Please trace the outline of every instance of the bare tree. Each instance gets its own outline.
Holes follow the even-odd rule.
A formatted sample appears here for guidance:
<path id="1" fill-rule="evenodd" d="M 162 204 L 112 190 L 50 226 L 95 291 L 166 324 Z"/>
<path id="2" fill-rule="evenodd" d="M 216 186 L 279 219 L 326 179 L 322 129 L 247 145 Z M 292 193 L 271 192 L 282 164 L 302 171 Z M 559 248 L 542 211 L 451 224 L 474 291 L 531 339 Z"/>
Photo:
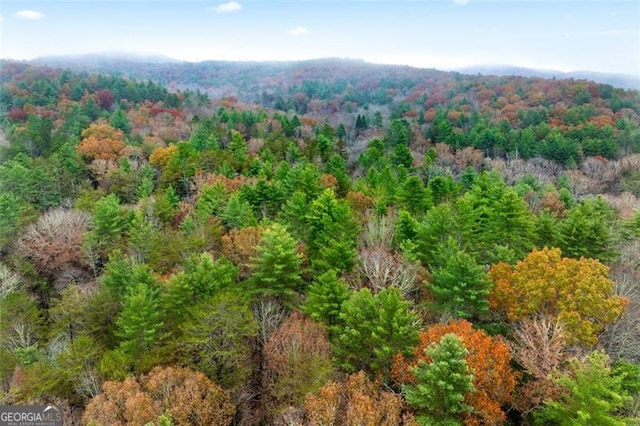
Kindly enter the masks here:
<path id="1" fill-rule="evenodd" d="M 88 269 L 89 266 L 85 259 L 83 248 L 84 235 L 88 231 L 90 223 L 90 217 L 88 213 L 77 210 L 70 210 L 56 209 L 43 214 L 36 223 L 29 225 L 15 243 L 14 247 L 17 253 L 26 258 L 32 260 L 37 269 L 41 274 L 50 278 L 55 278 L 65 274 L 65 270 L 72 268 Z"/>
<path id="2" fill-rule="evenodd" d="M 10 292 L 16 291 L 20 289 L 23 283 L 21 278 L 2 263 L 0 263 L 0 299 L 5 298 Z"/>
<path id="3" fill-rule="evenodd" d="M 618 262 L 612 266 L 610 274 L 616 285 L 616 294 L 628 298 L 628 306 L 617 322 L 608 326 L 600 337 L 600 342 L 612 359 L 624 359 L 636 363 L 640 363 L 640 241 L 634 241 L 623 246 Z"/>

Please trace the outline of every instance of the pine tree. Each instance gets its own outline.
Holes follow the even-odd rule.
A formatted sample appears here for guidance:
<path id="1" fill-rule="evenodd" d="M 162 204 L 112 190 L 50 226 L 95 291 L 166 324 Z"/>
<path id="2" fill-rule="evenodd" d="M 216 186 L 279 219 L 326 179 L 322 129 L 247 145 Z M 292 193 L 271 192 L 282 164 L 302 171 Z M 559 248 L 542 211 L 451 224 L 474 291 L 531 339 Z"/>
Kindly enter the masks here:
<path id="1" fill-rule="evenodd" d="M 337 201 L 332 190 L 327 189 L 312 203 L 306 218 L 309 227 L 307 243 L 314 268 L 320 272 L 332 269 L 339 271 L 350 271 L 354 265 L 356 250 L 356 238 L 358 231 L 358 224 L 353 218 L 348 205 Z"/>
<path id="2" fill-rule="evenodd" d="M 431 280 L 428 287 L 435 299 L 434 306 L 438 312 L 452 315 L 457 318 L 470 318 L 487 312 L 489 308 L 488 296 L 492 285 L 483 267 L 475 262 L 473 257 L 461 250 L 455 240 L 450 237 L 443 243 L 439 244 L 436 250 L 436 261 L 437 265 L 431 273 Z"/>
<path id="3" fill-rule="evenodd" d="M 432 201 L 430 191 L 424 187 L 422 180 L 417 176 L 410 176 L 403 183 L 398 197 L 403 207 L 411 214 L 419 216 L 424 214 L 428 208 L 432 206 Z"/>
<path id="4" fill-rule="evenodd" d="M 290 296 L 297 290 L 301 281 L 300 272 L 302 257 L 297 251 L 297 243 L 281 224 L 275 224 L 265 230 L 260 244 L 257 248 L 257 255 L 252 266 L 253 273 L 250 280 L 256 292 L 260 294 Z"/>
<path id="5" fill-rule="evenodd" d="M 431 360 L 430 364 L 420 359 L 418 366 L 411 370 L 416 379 L 416 385 L 405 385 L 403 389 L 408 404 L 414 408 L 418 414 L 418 422 L 422 425 L 461 425 L 464 414 L 471 411 L 472 407 L 465 403 L 465 394 L 469 393 L 474 391 L 473 380 L 473 373 L 465 359 L 468 352 L 459 338 L 454 334 L 445 334 L 439 342 L 425 349 L 425 353 Z"/>
<path id="6" fill-rule="evenodd" d="M 535 415 L 536 424 L 556 424 L 564 426 L 583 425 L 622 426 L 635 423 L 629 423 L 618 413 L 630 399 L 621 386 L 622 377 L 612 374 L 608 356 L 604 352 L 594 351 L 582 362 L 576 358 L 570 362 L 570 374 L 564 374 L 554 379 L 557 384 L 563 387 L 564 391 L 558 399 L 548 401 Z"/>
<path id="7" fill-rule="evenodd" d="M 399 353 L 408 354 L 418 341 L 418 329 L 419 321 L 409 302 L 403 300 L 399 290 L 395 288 L 388 288 L 374 295 L 367 287 L 353 294 L 342 305 L 339 319 L 342 324 L 341 328 L 336 328 L 334 343 L 335 354 L 341 365 L 347 372 L 356 372 L 360 369 L 385 376 L 389 373 L 393 356 Z"/>
<path id="8" fill-rule="evenodd" d="M 160 338 L 160 329 L 162 326 L 156 293 L 147 283 L 138 282 L 125 297 L 123 303 L 123 310 L 116 322 L 118 329 L 117 335 L 122 339 L 120 346 L 125 353 L 131 355 L 134 359 L 138 356 L 148 352 Z"/>
<path id="9" fill-rule="evenodd" d="M 336 332 L 337 327 L 340 323 L 340 313 L 343 302 L 349 298 L 349 289 L 347 285 L 337 277 L 337 273 L 334 269 L 330 269 L 316 278 L 316 279 L 306 291 L 307 298 L 302 306 L 303 311 L 309 315 L 311 319 L 323 323 L 329 328 L 330 332 Z"/>
<path id="10" fill-rule="evenodd" d="M 98 201 L 95 206 L 92 217 L 93 224 L 89 239 L 101 250 L 105 252 L 115 248 L 117 244 L 127 232 L 130 225 L 131 217 L 121 206 L 117 197 L 113 194 L 109 194 Z"/>

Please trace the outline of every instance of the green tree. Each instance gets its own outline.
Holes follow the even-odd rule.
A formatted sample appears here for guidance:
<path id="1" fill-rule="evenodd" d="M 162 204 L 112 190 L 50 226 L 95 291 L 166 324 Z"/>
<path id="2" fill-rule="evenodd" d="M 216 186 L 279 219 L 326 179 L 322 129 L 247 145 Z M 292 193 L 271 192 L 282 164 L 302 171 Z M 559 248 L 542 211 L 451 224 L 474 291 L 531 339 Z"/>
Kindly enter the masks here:
<path id="1" fill-rule="evenodd" d="M 492 284 L 483 267 L 475 262 L 473 257 L 461 250 L 457 242 L 450 237 L 443 243 L 439 244 L 436 250 L 436 261 L 437 267 L 431 271 L 431 280 L 428 287 L 434 298 L 434 307 L 439 313 L 452 315 L 457 318 L 469 318 L 486 313 L 489 309 L 488 297 Z"/>
<path id="2" fill-rule="evenodd" d="M 228 148 L 235 162 L 236 169 L 240 169 L 246 160 L 247 158 L 247 145 L 242 135 L 238 132 L 234 131 L 231 136 L 231 139 L 228 144 Z"/>
<path id="3" fill-rule="evenodd" d="M 338 154 L 333 154 L 329 159 L 326 164 L 326 172 L 332 175 L 337 179 L 338 183 L 338 190 L 337 188 L 338 195 L 343 196 L 348 192 L 351 182 L 348 174 L 345 160 Z"/>
<path id="4" fill-rule="evenodd" d="M 220 216 L 228 228 L 242 228 L 257 225 L 257 221 L 254 215 L 250 204 L 246 201 L 242 200 L 240 194 L 236 193 L 229 198 L 226 206 Z"/>
<path id="5" fill-rule="evenodd" d="M 342 325 L 336 332 L 334 343 L 335 354 L 341 367 L 350 372 L 365 370 L 378 375 L 386 376 L 390 371 L 393 356 L 399 353 L 410 354 L 411 350 L 418 342 L 418 333 L 419 319 L 412 310 L 409 302 L 404 300 L 399 290 L 395 288 L 388 288 L 374 295 L 367 287 L 353 294 L 342 305 L 339 319 Z"/>
<path id="6" fill-rule="evenodd" d="M 257 250 L 257 255 L 254 259 L 252 267 L 253 273 L 250 281 L 254 289 L 258 294 L 269 295 L 277 295 L 291 297 L 298 288 L 301 282 L 300 271 L 302 257 L 297 251 L 297 242 L 281 224 L 274 224 L 265 230 Z"/>
<path id="7" fill-rule="evenodd" d="M 414 216 L 419 216 L 425 213 L 428 208 L 433 205 L 430 192 L 424 185 L 421 179 L 417 176 L 412 175 L 406 179 L 402 185 L 398 196 L 401 206 Z"/>
<path id="8" fill-rule="evenodd" d="M 506 185 L 499 174 L 483 172 L 478 176 L 470 190 L 457 203 L 458 219 L 468 226 L 464 233 L 463 247 L 481 263 L 494 263 L 498 261 L 506 261 L 513 262 L 524 257 L 533 248 L 534 234 L 534 228 L 533 215 L 522 198 L 510 187 Z"/>
<path id="9" fill-rule="evenodd" d="M 574 207 L 568 210 L 566 218 L 559 224 L 559 246 L 566 255 L 578 259 L 583 256 L 600 260 L 604 262 L 608 262 L 614 259 L 616 255 L 614 247 L 615 239 L 612 229 L 615 222 L 616 214 L 605 199 L 601 197 L 586 199 Z"/>
<path id="10" fill-rule="evenodd" d="M 431 359 L 430 363 L 420 360 L 417 366 L 411 369 L 416 379 L 416 384 L 402 386 L 408 404 L 416 410 L 418 423 L 422 425 L 463 425 L 461 419 L 467 413 L 471 411 L 472 407 L 465 403 L 465 394 L 475 391 L 473 383 L 474 375 L 465 358 L 468 352 L 458 336 L 450 333 L 444 335 L 438 343 L 432 345 L 425 349 L 425 354 Z"/>
<path id="11" fill-rule="evenodd" d="M 178 341 L 182 358 L 185 364 L 205 373 L 211 379 L 226 389 L 234 390 L 241 386 L 250 375 L 252 371 L 252 362 L 253 348 L 258 332 L 258 324 L 247 304 L 238 298 L 238 294 L 222 291 L 213 296 L 200 299 L 196 306 L 189 308 L 190 313 L 188 319 L 180 325 L 180 337 Z"/>
<path id="12" fill-rule="evenodd" d="M 391 163 L 397 166 L 402 166 L 409 170 L 412 166 L 413 162 L 413 159 L 410 148 L 404 144 L 397 144 L 393 149 L 391 156 Z"/>
<path id="13" fill-rule="evenodd" d="M 92 216 L 92 225 L 89 237 L 89 241 L 103 253 L 105 253 L 117 247 L 119 243 L 127 232 L 131 221 L 131 215 L 121 206 L 116 194 L 109 194 L 98 201 L 94 208 Z"/>
<path id="14" fill-rule="evenodd" d="M 26 223 L 26 219 L 33 214 L 25 203 L 12 193 L 4 192 L 0 192 L 0 250 L 3 250 L 18 234 L 22 225 Z"/>
<path id="15" fill-rule="evenodd" d="M 126 114 L 122 109 L 118 107 L 112 114 L 109 121 L 113 128 L 121 130 L 125 135 L 129 136 L 132 128 L 128 118 Z"/>
<path id="16" fill-rule="evenodd" d="M 306 291 L 307 297 L 301 308 L 309 317 L 315 321 L 323 323 L 328 327 L 331 333 L 339 330 L 340 320 L 340 314 L 342 305 L 349 297 L 349 289 L 346 283 L 339 279 L 335 270 L 330 269 L 316 278 Z"/>
<path id="17" fill-rule="evenodd" d="M 622 377 L 612 373 L 608 357 L 604 352 L 594 351 L 583 362 L 577 359 L 572 360 L 569 366 L 570 372 L 558 376 L 553 380 L 564 389 L 561 395 L 557 400 L 549 400 L 535 415 L 536 423 L 541 424 L 576 425 L 584 425 L 623 426 L 629 424 L 622 416 L 618 415 L 619 410 L 623 408 L 629 397 L 622 388 Z"/>
<path id="18" fill-rule="evenodd" d="M 159 340 L 162 324 L 157 297 L 157 292 L 145 283 L 137 282 L 125 296 L 123 302 L 123 308 L 119 318 L 115 319 L 118 327 L 117 335 L 121 338 L 120 349 L 134 359 L 139 356 L 148 353 Z"/>
<path id="19" fill-rule="evenodd" d="M 358 225 L 352 216 L 351 210 L 347 204 L 336 199 L 333 191 L 327 189 L 312 203 L 306 216 L 308 227 L 308 238 L 306 242 L 309 249 L 309 254 L 313 267 L 320 272 L 333 268 L 339 271 L 350 271 L 354 266 L 356 251 L 356 239 L 358 232 Z"/>

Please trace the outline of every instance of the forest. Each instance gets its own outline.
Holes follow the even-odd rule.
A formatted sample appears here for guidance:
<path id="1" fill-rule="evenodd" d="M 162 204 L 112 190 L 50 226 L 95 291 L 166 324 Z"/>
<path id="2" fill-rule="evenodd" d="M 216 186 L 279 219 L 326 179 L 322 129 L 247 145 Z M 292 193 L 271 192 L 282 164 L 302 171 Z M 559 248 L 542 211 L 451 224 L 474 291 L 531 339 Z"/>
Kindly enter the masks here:
<path id="1" fill-rule="evenodd" d="M 0 60 L 0 404 L 56 404 L 63 408 L 65 425 L 610 425 L 640 425 L 640 92 L 584 80 L 484 76 L 332 60 L 292 64 L 189 64 L 98 72 Z"/>

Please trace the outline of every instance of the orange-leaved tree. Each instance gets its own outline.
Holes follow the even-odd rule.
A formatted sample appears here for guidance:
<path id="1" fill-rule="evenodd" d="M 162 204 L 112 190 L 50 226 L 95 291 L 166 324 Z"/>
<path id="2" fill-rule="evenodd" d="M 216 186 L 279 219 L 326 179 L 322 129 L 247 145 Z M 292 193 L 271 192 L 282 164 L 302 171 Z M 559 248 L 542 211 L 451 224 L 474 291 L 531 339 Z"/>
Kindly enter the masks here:
<path id="1" fill-rule="evenodd" d="M 106 381 L 103 385 L 103 392 L 92 399 L 87 406 L 83 418 L 83 424 L 100 425 L 146 424 L 155 421 L 167 412 L 176 425 L 229 425 L 233 419 L 235 408 L 228 393 L 206 377 L 203 373 L 180 367 L 156 367 L 149 374 L 138 379 L 130 377 L 123 382 Z"/>
<path id="2" fill-rule="evenodd" d="M 440 323 L 419 334 L 419 343 L 414 350 L 414 358 L 410 360 L 405 359 L 401 354 L 394 358 L 393 375 L 402 384 L 415 383 L 416 379 L 411 370 L 418 365 L 420 360 L 430 364 L 431 360 L 424 349 L 440 342 L 443 336 L 452 333 L 458 337 L 468 352 L 465 358 L 468 365 L 474 374 L 473 385 L 475 390 L 464 394 L 464 402 L 473 408 L 462 420 L 467 425 L 496 424 L 504 421 L 505 415 L 501 408 L 510 402 L 519 376 L 510 366 L 511 354 L 509 346 L 502 338 L 489 336 L 484 331 L 474 329 L 471 323 L 463 319 L 446 325 Z"/>
<path id="3" fill-rule="evenodd" d="M 101 159 L 104 160 L 115 160 L 121 157 L 126 146 L 124 140 L 124 133 L 120 130 L 114 128 L 107 124 L 92 124 L 90 127 L 82 131 L 82 140 L 77 147 L 77 151 L 84 156 L 91 160 Z"/>
<path id="4" fill-rule="evenodd" d="M 373 426 L 387 426 L 414 425 L 415 421 L 411 422 L 412 418 L 403 418 L 402 414 L 403 406 L 402 398 L 393 392 L 382 390 L 378 384 L 369 380 L 363 371 L 350 375 L 348 375 L 342 383 L 330 381 L 314 393 L 307 394 L 304 403 L 305 416 L 308 420 L 307 424 L 315 426 L 339 424 Z"/>
<path id="5" fill-rule="evenodd" d="M 569 343 L 595 344 L 605 325 L 616 321 L 626 307 L 627 299 L 615 295 L 615 284 L 608 276 L 608 267 L 597 260 L 586 258 L 575 259 L 562 257 L 560 249 L 554 248 L 546 248 L 532 251 L 526 258 L 514 266 L 504 263 L 499 263 L 490 268 L 489 277 L 494 281 L 495 286 L 490 296 L 491 307 L 501 312 L 511 321 L 515 321 L 540 315 L 548 315 L 556 317 L 563 325 Z"/>

